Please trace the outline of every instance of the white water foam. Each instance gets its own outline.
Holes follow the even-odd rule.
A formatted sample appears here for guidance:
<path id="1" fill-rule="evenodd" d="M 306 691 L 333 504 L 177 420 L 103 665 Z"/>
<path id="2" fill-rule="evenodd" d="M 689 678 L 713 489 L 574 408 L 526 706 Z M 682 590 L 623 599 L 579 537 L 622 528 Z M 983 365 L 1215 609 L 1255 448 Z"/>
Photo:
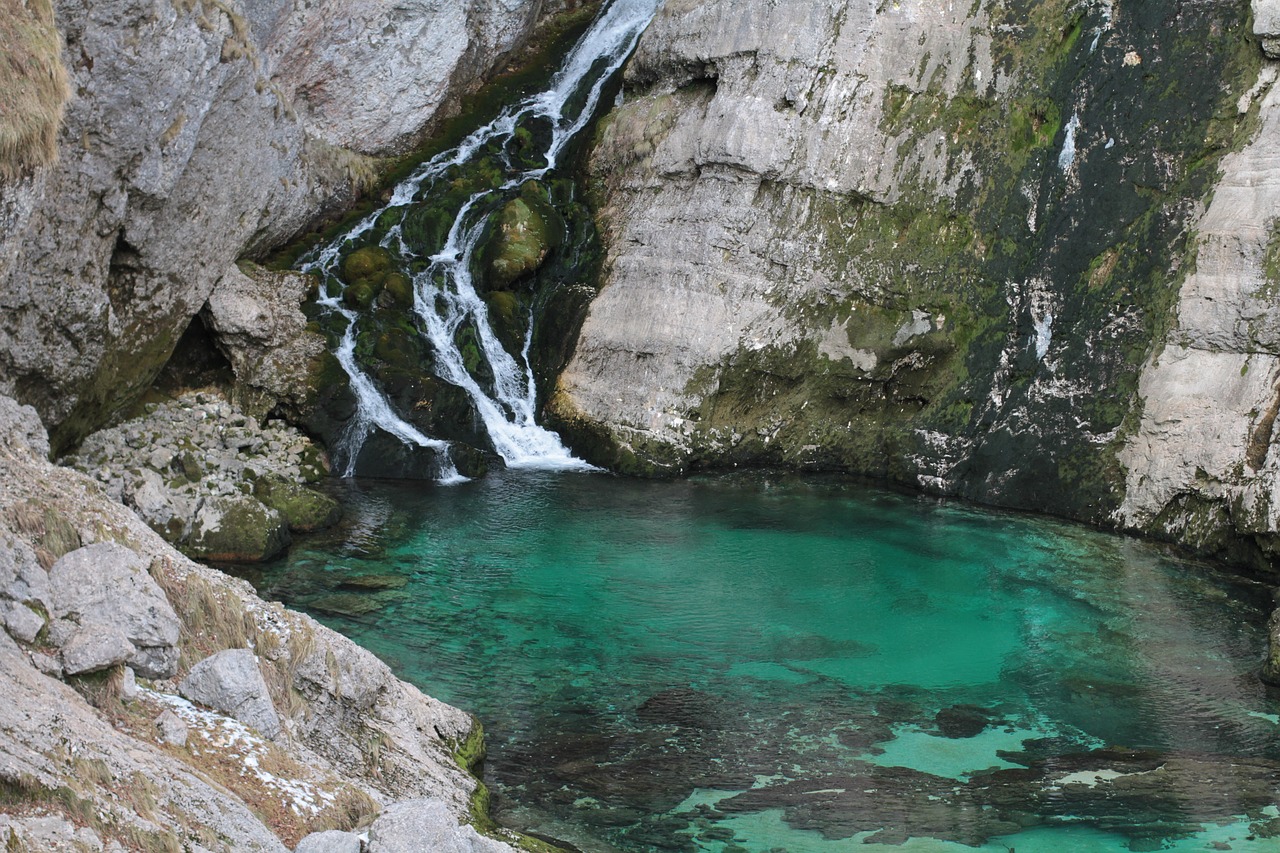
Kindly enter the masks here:
<path id="1" fill-rule="evenodd" d="M 518 359 L 504 349 L 489 323 L 487 307 L 475 289 L 470 272 L 471 259 L 483 232 L 487 212 L 481 205 L 495 193 L 482 192 L 467 201 L 454 220 L 444 247 L 428 260 L 428 268 L 414 275 L 415 314 L 435 353 L 435 369 L 440 378 L 464 389 L 482 420 L 496 451 L 509 467 L 591 471 L 594 467 L 574 457 L 556 434 L 535 423 L 536 387 L 528 356 L 533 332 L 531 323 Z M 368 215 L 343 236 L 316 251 L 301 267 L 333 280 L 344 249 L 353 248 L 387 210 L 410 205 L 450 168 L 465 163 L 490 141 L 509 142 L 523 121 L 545 119 L 552 127 L 542 166 L 516 171 L 496 192 L 499 198 L 554 169 L 568 142 L 589 123 L 608 79 L 620 68 L 660 4 L 660 0 L 616 0 L 601 14 L 570 53 L 546 90 L 530 97 L 469 135 L 458 145 L 429 160 L 395 188 L 388 204 Z M 448 443 L 425 435 L 394 412 L 386 397 L 355 359 L 355 328 L 360 316 L 341 305 L 341 293 L 330 292 L 317 303 L 347 320 L 347 326 L 335 355 L 349 377 L 359 407 L 340 443 L 345 475 L 352 475 L 359 450 L 375 426 L 407 443 L 436 450 L 443 461 L 441 482 L 464 480 L 448 460 Z M 468 371 L 455 336 L 465 325 L 473 329 L 493 380 L 488 390 Z M 389 228 L 380 245 L 406 259 L 416 257 L 403 239 L 399 223 Z"/>

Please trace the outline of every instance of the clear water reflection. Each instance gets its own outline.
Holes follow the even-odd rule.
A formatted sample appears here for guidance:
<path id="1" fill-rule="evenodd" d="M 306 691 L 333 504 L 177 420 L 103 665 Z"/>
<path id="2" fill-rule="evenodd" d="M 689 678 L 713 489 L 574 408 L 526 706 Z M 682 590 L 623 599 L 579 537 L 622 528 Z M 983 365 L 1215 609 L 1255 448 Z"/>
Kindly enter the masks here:
<path id="1" fill-rule="evenodd" d="M 1266 589 L 1169 557 L 1156 547 L 1063 524 L 878 491 L 861 484 L 765 475 L 659 483 L 627 481 L 603 475 L 511 472 L 456 486 L 360 484 L 349 492 L 350 519 L 341 532 L 309 542 L 252 579 L 268 595 L 309 611 L 384 657 L 402 677 L 480 716 L 490 735 L 487 775 L 507 821 L 596 850 L 827 851 L 905 843 L 901 850 L 1090 850 L 1201 849 L 1217 841 L 1237 850 L 1278 850 L 1280 781 L 1280 709 L 1256 681 L 1269 596 Z"/>

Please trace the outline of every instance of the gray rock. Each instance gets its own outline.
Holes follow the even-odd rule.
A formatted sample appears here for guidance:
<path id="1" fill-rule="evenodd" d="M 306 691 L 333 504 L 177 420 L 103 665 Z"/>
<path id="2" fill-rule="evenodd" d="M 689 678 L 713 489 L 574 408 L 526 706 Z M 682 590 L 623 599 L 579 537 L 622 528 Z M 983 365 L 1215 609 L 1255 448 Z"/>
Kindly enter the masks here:
<path id="1" fill-rule="evenodd" d="M 354 833 L 335 830 L 311 833 L 302 839 L 295 848 L 294 853 L 361 853 L 361 841 L 359 836 Z"/>
<path id="2" fill-rule="evenodd" d="M 30 660 L 34 667 L 42 673 L 54 678 L 61 678 L 63 674 L 63 670 L 60 658 L 60 655 L 50 654 L 46 654 L 33 650 L 30 654 Z"/>
<path id="3" fill-rule="evenodd" d="M 1273 142 L 1280 133 L 1280 91 L 1272 84 L 1258 108 L 1261 128 L 1252 142 L 1222 159 L 1221 175 L 1209 204 L 1194 227 L 1197 238 L 1195 259 L 1177 297 L 1177 322 L 1143 368 L 1138 391 L 1143 400 L 1140 423 L 1118 455 L 1126 473 L 1125 495 L 1116 520 L 1123 526 L 1150 532 L 1213 552 L 1223 540 L 1238 537 L 1272 555 L 1280 551 L 1280 456 L 1273 446 L 1274 422 L 1280 403 L 1275 378 L 1280 368 L 1280 324 L 1265 267 L 1273 226 L 1280 208 L 1280 154 Z M 1278 3 L 1255 3 L 1255 10 L 1270 9 L 1275 21 Z"/>
<path id="4" fill-rule="evenodd" d="M 165 486 L 163 477 L 155 470 L 143 469 L 124 491 L 124 499 L 127 505 L 131 506 L 147 524 L 171 542 L 180 543 L 189 533 L 194 512 L 194 501 L 177 499 Z"/>
<path id="5" fill-rule="evenodd" d="M 124 546 L 104 542 L 83 547 L 61 557 L 50 570 L 51 616 L 58 620 L 73 622 L 83 628 L 98 627 L 116 629 L 137 648 L 128 661 L 140 675 L 150 678 L 167 678 L 176 674 L 178 659 L 179 620 L 165 595 L 148 572 L 148 562 Z"/>
<path id="6" fill-rule="evenodd" d="M 370 827 L 368 853 L 414 853 L 418 851 L 431 851 L 435 853 L 510 853 L 511 847 L 498 841 L 481 836 L 473 827 L 460 823 L 443 802 L 435 799 L 424 798 L 399 802 L 388 806 Z"/>
<path id="7" fill-rule="evenodd" d="M 255 498 L 243 495 L 212 496 L 204 500 L 195 516 L 185 550 L 193 557 L 216 561 L 254 562 L 269 559 L 282 551 L 290 542 L 287 522 L 279 512 L 266 506 Z"/>
<path id="8" fill-rule="evenodd" d="M 77 630 L 61 650 L 63 669 L 66 674 L 72 676 L 97 672 L 123 663 L 131 659 L 137 651 L 133 644 L 118 630 L 112 626 L 97 624 L 90 624 Z"/>
<path id="9" fill-rule="evenodd" d="M 4 731 L 5 772 L 35 780 L 51 788 L 71 784 L 102 822 L 96 825 L 106 834 L 127 839 L 134 832 L 149 834 L 179 826 L 199 828 L 203 836 L 221 838 L 229 850 L 261 853 L 283 853 L 285 848 L 240 799 L 223 787 L 198 776 L 190 767 L 156 749 L 153 745 L 115 729 L 70 686 L 40 674 L 30 663 L 30 658 L 0 632 L 0 731 Z M 74 851 L 102 849 L 103 839 L 91 840 L 81 829 L 50 826 L 46 835 L 38 823 L 28 823 L 28 816 L 0 815 L 0 825 L 17 825 L 29 851 Z M 78 756 L 92 759 L 114 780 L 148 780 L 153 797 L 146 820 L 122 802 L 109 781 L 104 785 L 85 778 L 65 757 L 66 744 L 72 744 Z"/>
<path id="10" fill-rule="evenodd" d="M 282 729 L 279 717 L 272 703 L 255 655 L 249 649 L 228 649 L 206 658 L 195 665 L 179 686 L 180 693 L 187 698 L 229 715 L 273 739 L 281 734 Z"/>
<path id="11" fill-rule="evenodd" d="M 179 747 L 186 747 L 188 735 L 188 726 L 178 715 L 171 710 L 165 710 L 155 719 L 154 723 L 161 741 Z"/>
<path id="12" fill-rule="evenodd" d="M 25 643 L 32 643 L 46 624 L 46 620 L 26 605 L 15 601 L 0 603 L 0 611 L 3 615 L 3 622 L 10 635 Z"/>
<path id="13" fill-rule="evenodd" d="M 49 590 L 48 574 L 40 564 L 34 550 L 26 543 L 14 537 L 0 537 L 0 597 L 7 598 L 20 602 L 36 602 L 48 608 Z"/>
<path id="14" fill-rule="evenodd" d="M 1280 59 L 1280 0 L 1252 0 L 1252 6 L 1254 22 L 1254 34 L 1260 37 L 1264 52 L 1270 59 Z"/>
<path id="15" fill-rule="evenodd" d="M 22 405 L 8 396 L 0 396 L 0 446 L 32 453 L 42 457 L 48 457 L 50 450 L 48 436 L 36 410 L 31 405 Z"/>
<path id="16" fill-rule="evenodd" d="M 127 701 L 131 701 L 137 698 L 140 694 L 140 689 L 136 679 L 136 675 L 134 671 L 131 667 L 125 666 L 123 670 L 119 686 L 119 692 L 120 698 Z"/>
<path id="17" fill-rule="evenodd" d="M 327 348 L 321 333 L 307 330 L 307 320 L 300 307 L 315 281 L 312 276 L 290 272 L 272 272 L 253 266 L 231 266 L 216 284 L 202 315 L 217 338 L 220 349 L 228 356 L 237 380 L 238 402 L 262 416 L 283 402 L 298 411 L 306 411 L 314 391 L 312 376 Z"/>

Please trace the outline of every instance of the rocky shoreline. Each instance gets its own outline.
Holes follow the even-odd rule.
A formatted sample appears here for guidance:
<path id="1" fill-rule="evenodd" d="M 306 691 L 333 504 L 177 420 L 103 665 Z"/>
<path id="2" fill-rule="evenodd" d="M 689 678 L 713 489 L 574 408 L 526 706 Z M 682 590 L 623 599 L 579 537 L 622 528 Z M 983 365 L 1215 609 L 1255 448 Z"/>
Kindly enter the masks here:
<path id="1" fill-rule="evenodd" d="M 147 404 L 147 414 L 90 435 L 74 455 L 63 462 L 99 480 L 109 497 L 133 509 L 157 533 L 194 559 L 235 562 L 255 562 L 276 556 L 289 544 L 291 534 L 310 532 L 331 526 L 342 517 L 338 502 L 309 485 L 321 482 L 329 470 L 324 452 L 300 431 L 276 419 L 262 425 L 232 406 L 217 390 L 184 393 L 171 401 Z"/>
<path id="2" fill-rule="evenodd" d="M 433 849 L 496 851 L 539 846 L 514 834 L 483 837 L 469 823 L 483 823 L 484 788 L 469 770 L 483 753 L 483 733 L 475 719 L 400 682 L 379 659 L 311 619 L 258 598 L 247 584 L 186 558 L 108 492 L 117 487 L 47 461 L 48 439 L 33 409 L 0 397 L 0 607 L 6 632 L 0 634 L 0 731 L 0 836 L 11 850 L 212 850 L 399 851 L 417 849 L 429 838 Z"/>

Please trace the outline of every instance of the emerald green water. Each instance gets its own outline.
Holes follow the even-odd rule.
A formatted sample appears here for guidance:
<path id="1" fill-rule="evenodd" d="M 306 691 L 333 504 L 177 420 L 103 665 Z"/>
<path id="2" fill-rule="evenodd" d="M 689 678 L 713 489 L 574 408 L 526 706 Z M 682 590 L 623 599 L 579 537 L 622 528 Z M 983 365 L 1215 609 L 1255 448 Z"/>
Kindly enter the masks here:
<path id="1" fill-rule="evenodd" d="M 348 521 L 339 533 L 305 542 L 284 561 L 250 576 L 265 594 L 308 611 L 382 656 L 402 678 L 481 717 L 490 741 L 485 773 L 503 821 L 595 850 L 838 851 L 902 843 L 901 850 L 1095 851 L 1205 848 L 1215 842 L 1248 851 L 1280 850 L 1280 707 L 1256 681 L 1270 596 L 1264 588 L 1168 556 L 1156 547 L 1051 521 L 983 511 L 844 482 L 761 475 L 658 483 L 591 475 L 508 472 L 453 487 L 359 483 L 348 492 Z"/>

